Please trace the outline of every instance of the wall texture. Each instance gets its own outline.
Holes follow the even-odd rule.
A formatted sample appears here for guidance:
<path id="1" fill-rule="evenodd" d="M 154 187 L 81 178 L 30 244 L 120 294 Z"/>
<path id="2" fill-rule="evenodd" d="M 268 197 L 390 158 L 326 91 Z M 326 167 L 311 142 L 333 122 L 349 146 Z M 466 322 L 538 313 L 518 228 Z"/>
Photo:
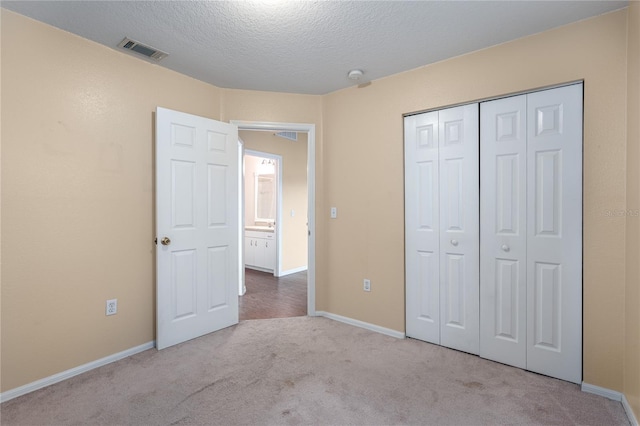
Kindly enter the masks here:
<path id="1" fill-rule="evenodd" d="M 339 218 L 328 223 L 326 236 L 327 258 L 318 268 L 327 273 L 325 295 L 320 309 L 400 331 L 404 330 L 403 114 L 583 79 L 585 92 L 584 153 L 584 382 L 621 391 L 623 386 L 625 259 L 625 218 L 606 216 L 606 211 L 625 208 L 625 196 L 627 68 L 626 64 L 627 14 L 622 10 L 376 81 L 367 87 L 346 89 L 326 96 L 323 102 L 325 202 L 338 207 Z M 372 292 L 361 291 L 364 277 L 371 278 Z"/>
<path id="2" fill-rule="evenodd" d="M 160 106 L 214 118 L 219 117 L 220 89 L 148 63 L 2 9 L 2 253 L 2 391 L 8 390 L 155 339 L 154 173 L 154 110 Z M 118 298 L 118 315 L 105 317 L 105 300 Z"/>
<path id="3" fill-rule="evenodd" d="M 627 103 L 628 101 L 627 124 L 627 174 L 626 257 L 625 322 L 624 392 L 635 413 L 637 419 L 640 419 L 640 261 L 640 219 L 639 215 L 640 207 L 640 2 L 630 2 L 628 16 Z"/>
<path id="4" fill-rule="evenodd" d="M 272 132 L 250 131 L 240 131 L 240 137 L 244 142 L 245 149 L 248 149 L 275 154 L 282 156 L 282 172 L 283 176 L 282 189 L 282 223 L 278 226 L 282 226 L 282 272 L 307 266 L 307 246 L 308 242 L 307 231 L 307 135 L 302 133 L 298 135 L 298 141 L 292 141 L 274 136 Z M 247 221 L 253 218 L 253 210 L 249 211 L 245 206 Z M 245 179 L 253 179 L 251 175 L 246 174 Z M 291 216 L 291 210 L 295 211 L 295 216 Z M 246 206 L 250 204 L 248 199 Z"/>

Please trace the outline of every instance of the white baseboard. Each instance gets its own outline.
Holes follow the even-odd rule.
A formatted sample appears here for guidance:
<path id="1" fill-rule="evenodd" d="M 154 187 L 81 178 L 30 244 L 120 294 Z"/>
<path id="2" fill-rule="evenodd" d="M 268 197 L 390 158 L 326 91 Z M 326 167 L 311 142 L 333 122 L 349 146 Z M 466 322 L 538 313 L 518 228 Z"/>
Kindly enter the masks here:
<path id="1" fill-rule="evenodd" d="M 593 385 L 583 382 L 582 383 L 581 388 L 582 392 L 594 394 L 608 398 L 617 401 L 621 401 L 623 396 L 622 393 L 605 388 L 599 386 Z"/>
<path id="2" fill-rule="evenodd" d="M 404 333 L 394 330 L 369 323 L 335 314 L 323 311 L 316 311 L 314 316 L 320 316 L 337 321 L 376 332 L 393 337 L 402 339 L 406 337 Z"/>
<path id="3" fill-rule="evenodd" d="M 83 373 L 130 356 L 155 347 L 155 340 L 126 350 L 82 365 L 53 375 L 19 387 L 0 393 L 0 402 L 4 402 L 48 386 L 68 379 Z"/>
<path id="4" fill-rule="evenodd" d="M 615 401 L 621 402 L 628 418 L 632 426 L 638 426 L 638 421 L 635 416 L 628 401 L 623 393 L 615 391 L 609 389 L 594 385 L 582 382 L 581 389 L 584 392 L 599 395 Z"/>
<path id="5" fill-rule="evenodd" d="M 629 403 L 624 394 L 622 396 L 622 404 L 624 408 L 628 418 L 632 426 L 639 426 L 639 424 L 638 420 L 635 416 L 633 411 Z"/>
<path id="6" fill-rule="evenodd" d="M 285 271 L 281 271 L 279 277 L 283 277 L 284 276 L 289 275 L 300 272 L 306 271 L 308 270 L 307 266 L 297 267 L 299 268 L 290 269 Z"/>

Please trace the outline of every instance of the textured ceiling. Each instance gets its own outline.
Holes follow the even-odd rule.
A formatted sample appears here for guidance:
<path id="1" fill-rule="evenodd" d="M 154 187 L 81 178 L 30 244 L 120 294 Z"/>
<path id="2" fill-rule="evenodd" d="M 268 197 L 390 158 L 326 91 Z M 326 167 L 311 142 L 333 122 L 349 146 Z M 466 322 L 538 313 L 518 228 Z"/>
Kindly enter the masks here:
<path id="1" fill-rule="evenodd" d="M 358 68 L 364 71 L 364 81 L 372 80 L 515 39 L 627 6 L 627 1 L 390 1 L 375 2 L 353 1 L 272 1 L 233 1 L 2 1 L 2 7 L 44 22 L 113 48 L 126 36 L 171 54 L 157 64 L 220 87 L 311 94 L 324 94 L 355 84 L 346 77 L 350 69 Z"/>

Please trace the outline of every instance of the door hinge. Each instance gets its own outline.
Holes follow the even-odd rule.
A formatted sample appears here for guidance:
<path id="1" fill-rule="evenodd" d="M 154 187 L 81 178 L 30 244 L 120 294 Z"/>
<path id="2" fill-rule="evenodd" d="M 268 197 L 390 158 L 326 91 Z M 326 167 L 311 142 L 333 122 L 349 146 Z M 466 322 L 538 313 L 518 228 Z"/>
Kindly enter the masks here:
<path id="1" fill-rule="evenodd" d="M 157 246 L 158 241 L 157 237 L 154 239 L 154 242 Z"/>

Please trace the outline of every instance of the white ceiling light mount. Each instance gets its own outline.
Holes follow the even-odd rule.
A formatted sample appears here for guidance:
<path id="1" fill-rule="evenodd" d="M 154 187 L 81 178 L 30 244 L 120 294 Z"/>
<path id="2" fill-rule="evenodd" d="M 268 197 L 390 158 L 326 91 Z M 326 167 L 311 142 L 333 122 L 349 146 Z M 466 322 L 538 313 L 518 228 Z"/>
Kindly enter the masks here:
<path id="1" fill-rule="evenodd" d="M 348 78 L 354 81 L 358 81 L 362 78 L 364 73 L 362 70 L 358 69 L 353 69 L 348 72 Z"/>

